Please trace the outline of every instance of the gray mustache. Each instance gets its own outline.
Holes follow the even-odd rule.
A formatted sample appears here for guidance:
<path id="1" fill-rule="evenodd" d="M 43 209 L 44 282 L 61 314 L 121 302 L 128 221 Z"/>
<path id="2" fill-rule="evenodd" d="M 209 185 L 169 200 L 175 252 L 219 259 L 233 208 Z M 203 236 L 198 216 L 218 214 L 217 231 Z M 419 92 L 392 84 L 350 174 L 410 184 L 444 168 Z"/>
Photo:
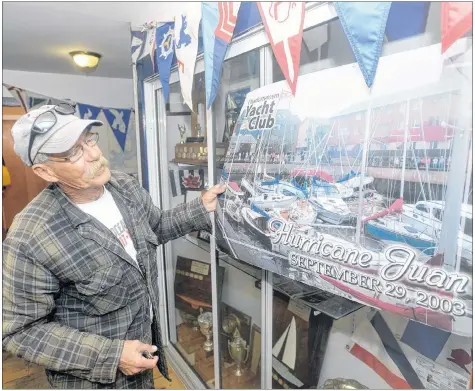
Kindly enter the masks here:
<path id="1" fill-rule="evenodd" d="M 86 175 L 88 179 L 94 179 L 100 171 L 104 168 L 105 168 L 109 167 L 109 163 L 107 159 L 103 157 L 100 158 L 100 159 L 93 163 L 92 164 L 88 171 L 87 175 Z"/>

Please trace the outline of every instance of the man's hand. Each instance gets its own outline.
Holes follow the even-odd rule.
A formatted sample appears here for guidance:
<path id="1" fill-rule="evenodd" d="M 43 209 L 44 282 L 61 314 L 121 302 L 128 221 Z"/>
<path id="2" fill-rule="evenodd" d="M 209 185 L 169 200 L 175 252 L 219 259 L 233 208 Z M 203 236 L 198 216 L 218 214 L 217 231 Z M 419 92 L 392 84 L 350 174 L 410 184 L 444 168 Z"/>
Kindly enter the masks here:
<path id="1" fill-rule="evenodd" d="M 148 369 L 153 369 L 157 365 L 158 357 L 156 356 L 152 359 L 143 358 L 142 352 L 147 351 L 152 353 L 156 351 L 157 347 L 155 346 L 144 344 L 137 340 L 125 340 L 119 363 L 119 368 L 121 372 L 128 376 L 137 374 Z"/>
<path id="2" fill-rule="evenodd" d="M 226 185 L 222 184 L 220 185 L 216 185 L 214 186 L 205 193 L 202 197 L 203 204 L 207 211 L 210 212 L 215 211 L 216 208 L 217 196 L 225 191 L 226 187 Z"/>

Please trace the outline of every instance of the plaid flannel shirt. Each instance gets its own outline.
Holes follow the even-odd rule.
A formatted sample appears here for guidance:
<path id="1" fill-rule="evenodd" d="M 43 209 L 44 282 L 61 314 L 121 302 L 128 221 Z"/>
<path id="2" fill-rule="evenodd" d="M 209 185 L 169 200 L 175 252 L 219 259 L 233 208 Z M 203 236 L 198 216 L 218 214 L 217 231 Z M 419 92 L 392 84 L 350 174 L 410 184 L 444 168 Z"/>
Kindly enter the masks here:
<path id="1" fill-rule="evenodd" d="M 168 373 L 157 316 L 159 303 L 156 249 L 158 245 L 198 230 L 210 230 L 211 220 L 200 198 L 167 211 L 162 211 L 153 205 L 151 198 L 135 179 L 123 173 L 113 171 L 111 179 L 105 186 L 112 194 L 128 228 L 137 251 L 138 266 L 129 256 L 113 233 L 97 220 L 77 208 L 56 185 L 50 185 L 43 191 L 16 217 L 4 242 L 3 253 L 3 349 L 29 361 L 44 366 L 51 385 L 56 388 L 153 388 L 152 370 L 133 376 L 125 376 L 118 368 L 124 340 L 140 340 L 158 347 L 158 369 L 168 379 Z M 152 300 L 154 319 L 150 319 L 149 306 L 149 294 Z"/>

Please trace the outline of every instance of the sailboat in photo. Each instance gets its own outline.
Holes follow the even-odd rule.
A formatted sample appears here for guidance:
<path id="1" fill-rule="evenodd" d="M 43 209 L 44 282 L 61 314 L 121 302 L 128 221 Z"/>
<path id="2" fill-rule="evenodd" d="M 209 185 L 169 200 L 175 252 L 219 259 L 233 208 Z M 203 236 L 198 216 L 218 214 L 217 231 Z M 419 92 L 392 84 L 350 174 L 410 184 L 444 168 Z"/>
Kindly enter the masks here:
<path id="1" fill-rule="evenodd" d="M 436 239 L 440 239 L 440 234 L 442 227 L 442 220 L 445 207 L 445 201 L 419 201 L 415 204 L 404 205 L 402 215 L 402 221 L 408 224 L 430 236 Z M 462 247 L 461 256 L 471 263 L 473 254 L 473 217 L 471 205 L 466 204 L 462 204 L 462 209 L 461 214 L 465 221 L 462 227 L 462 220 L 459 231 L 458 236 L 462 243 Z"/>
<path id="2" fill-rule="evenodd" d="M 305 385 L 290 371 L 295 371 L 297 352 L 297 331 L 295 317 L 292 317 L 291 322 L 275 344 L 272 351 L 273 353 L 273 370 L 286 381 L 292 384 L 294 387 L 299 388 Z"/>

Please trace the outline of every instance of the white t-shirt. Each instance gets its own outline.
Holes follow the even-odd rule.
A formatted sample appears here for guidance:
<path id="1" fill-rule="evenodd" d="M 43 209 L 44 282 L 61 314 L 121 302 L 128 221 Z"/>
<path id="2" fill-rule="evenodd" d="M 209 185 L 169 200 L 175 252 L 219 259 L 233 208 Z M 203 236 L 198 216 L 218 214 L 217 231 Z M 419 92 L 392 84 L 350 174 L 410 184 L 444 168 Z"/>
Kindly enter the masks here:
<path id="1" fill-rule="evenodd" d="M 136 258 L 137 253 L 132 239 L 127 228 L 122 215 L 116 204 L 111 193 L 104 187 L 104 194 L 97 200 L 83 204 L 76 204 L 76 206 L 86 213 L 94 217 L 109 229 L 118 239 L 126 251 L 137 265 L 138 267 L 137 256 Z M 153 311 L 150 301 L 150 315 L 153 319 Z"/>

